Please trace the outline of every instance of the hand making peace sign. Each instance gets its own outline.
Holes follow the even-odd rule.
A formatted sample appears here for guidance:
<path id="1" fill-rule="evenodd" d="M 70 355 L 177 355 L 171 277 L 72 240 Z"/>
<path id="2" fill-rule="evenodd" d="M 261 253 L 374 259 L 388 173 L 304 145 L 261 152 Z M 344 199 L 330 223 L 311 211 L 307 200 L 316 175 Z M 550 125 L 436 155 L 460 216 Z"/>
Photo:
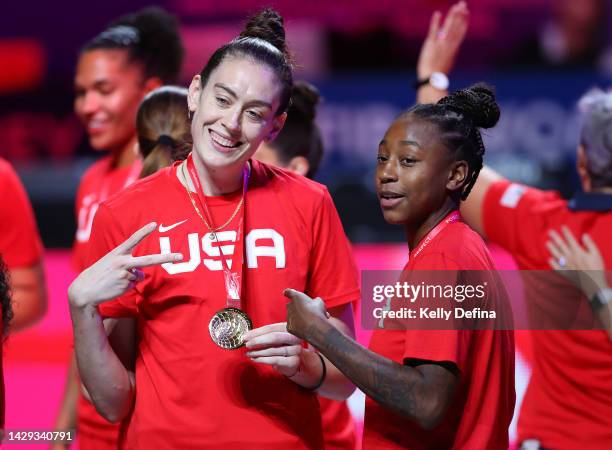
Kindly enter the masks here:
<path id="1" fill-rule="evenodd" d="M 152 222 L 139 229 L 124 242 L 111 251 L 79 275 L 70 286 L 68 290 L 69 301 L 75 306 L 82 307 L 89 305 L 96 305 L 120 296 L 145 277 L 140 268 L 171 262 L 176 262 L 183 259 L 183 255 L 179 253 L 155 254 L 140 256 L 132 256 L 133 249 L 146 237 L 156 229 L 157 224 Z"/>

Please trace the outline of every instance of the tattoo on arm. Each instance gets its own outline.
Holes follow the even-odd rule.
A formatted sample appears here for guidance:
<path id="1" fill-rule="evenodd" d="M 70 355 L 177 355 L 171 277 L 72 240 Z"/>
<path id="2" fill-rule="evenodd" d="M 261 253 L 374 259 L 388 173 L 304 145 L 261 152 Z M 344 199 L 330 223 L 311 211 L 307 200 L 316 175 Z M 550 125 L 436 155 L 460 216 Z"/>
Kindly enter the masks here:
<path id="1" fill-rule="evenodd" d="M 308 331 L 308 340 L 357 386 L 367 395 L 383 406 L 401 415 L 416 421 L 425 428 L 433 428 L 441 419 L 452 397 L 457 378 L 455 374 L 444 366 L 433 363 L 420 365 L 418 368 L 402 365 L 371 351 L 344 335 L 332 326 L 321 329 L 320 325 L 312 323 Z"/>

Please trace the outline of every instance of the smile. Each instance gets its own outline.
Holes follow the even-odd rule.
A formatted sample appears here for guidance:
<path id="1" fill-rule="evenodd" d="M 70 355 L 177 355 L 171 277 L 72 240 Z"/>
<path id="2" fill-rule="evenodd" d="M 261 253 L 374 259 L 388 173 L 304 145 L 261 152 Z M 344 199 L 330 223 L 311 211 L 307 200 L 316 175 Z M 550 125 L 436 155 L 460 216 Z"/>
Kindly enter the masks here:
<path id="1" fill-rule="evenodd" d="M 242 142 L 225 137 L 219 134 L 212 130 L 209 131 L 213 144 L 222 151 L 226 151 L 230 150 L 230 151 L 242 145 Z"/>
<path id="2" fill-rule="evenodd" d="M 392 192 L 386 191 L 382 191 L 384 192 L 379 193 L 379 199 L 381 208 L 386 209 L 394 208 L 396 206 L 404 199 L 404 195 Z"/>

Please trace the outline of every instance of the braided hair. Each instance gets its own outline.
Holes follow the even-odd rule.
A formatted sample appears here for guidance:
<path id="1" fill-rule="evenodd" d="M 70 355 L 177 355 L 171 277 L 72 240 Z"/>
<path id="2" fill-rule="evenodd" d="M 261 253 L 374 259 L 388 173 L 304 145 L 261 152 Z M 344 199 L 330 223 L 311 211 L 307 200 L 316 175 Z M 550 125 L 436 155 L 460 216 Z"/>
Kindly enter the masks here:
<path id="1" fill-rule="evenodd" d="M 498 122 L 500 115 L 500 110 L 495 98 L 493 87 L 480 83 L 467 88 L 457 91 L 441 99 L 435 104 L 417 104 L 401 115 L 404 116 L 411 114 L 435 124 L 441 133 L 440 138 L 445 147 L 455 154 L 457 160 L 465 160 L 468 164 L 468 172 L 465 185 L 461 193 L 461 201 L 466 199 L 475 183 L 483 164 L 485 149 L 480 130 L 482 128 L 492 128 Z"/>

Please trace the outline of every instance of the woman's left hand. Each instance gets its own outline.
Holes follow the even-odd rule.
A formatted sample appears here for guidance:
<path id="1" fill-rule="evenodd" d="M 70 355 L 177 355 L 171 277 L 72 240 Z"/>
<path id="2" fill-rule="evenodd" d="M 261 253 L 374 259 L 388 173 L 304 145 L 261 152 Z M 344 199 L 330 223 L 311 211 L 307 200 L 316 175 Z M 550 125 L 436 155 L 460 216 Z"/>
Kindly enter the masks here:
<path id="1" fill-rule="evenodd" d="M 245 344 L 248 351 L 245 354 L 255 362 L 270 365 L 280 373 L 288 377 L 292 377 L 299 372 L 301 361 L 301 357 L 303 349 L 301 340 L 287 331 L 287 324 L 283 322 L 263 326 L 249 331 L 245 336 Z"/>

